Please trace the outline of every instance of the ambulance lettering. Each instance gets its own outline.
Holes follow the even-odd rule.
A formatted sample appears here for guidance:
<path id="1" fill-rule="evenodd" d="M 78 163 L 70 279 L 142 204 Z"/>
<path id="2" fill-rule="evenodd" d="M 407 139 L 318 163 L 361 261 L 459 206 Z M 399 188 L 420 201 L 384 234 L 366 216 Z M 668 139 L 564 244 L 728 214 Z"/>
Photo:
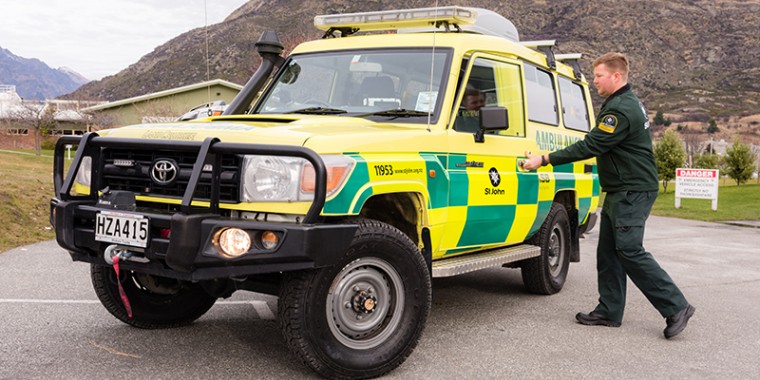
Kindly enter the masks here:
<path id="1" fill-rule="evenodd" d="M 539 149 L 549 151 L 555 151 L 571 145 L 580 140 L 580 138 L 575 136 L 560 134 L 562 133 L 555 133 L 543 131 L 536 131 L 536 141 Z"/>

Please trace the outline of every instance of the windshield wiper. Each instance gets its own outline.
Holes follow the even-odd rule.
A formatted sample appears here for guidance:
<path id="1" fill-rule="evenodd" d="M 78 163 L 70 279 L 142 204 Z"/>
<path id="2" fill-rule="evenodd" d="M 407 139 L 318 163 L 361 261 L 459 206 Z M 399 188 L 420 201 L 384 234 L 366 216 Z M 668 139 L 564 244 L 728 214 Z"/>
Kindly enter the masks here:
<path id="1" fill-rule="evenodd" d="M 319 107 L 309 107 L 305 108 L 286 112 L 288 114 L 314 114 L 318 115 L 339 114 L 343 114 L 348 112 L 342 109 Z"/>
<path id="2" fill-rule="evenodd" d="M 405 109 L 391 109 L 367 114 L 359 115 L 358 117 L 376 116 L 397 118 L 400 117 L 417 117 L 428 116 L 428 112 L 424 112 L 420 111 Z"/>

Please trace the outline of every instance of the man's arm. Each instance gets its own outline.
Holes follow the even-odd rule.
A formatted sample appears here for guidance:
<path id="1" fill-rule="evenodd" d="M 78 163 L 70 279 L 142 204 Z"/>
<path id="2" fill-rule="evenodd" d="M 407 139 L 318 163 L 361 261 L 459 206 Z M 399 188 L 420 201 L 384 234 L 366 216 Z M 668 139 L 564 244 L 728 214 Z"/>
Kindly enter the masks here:
<path id="1" fill-rule="evenodd" d="M 625 139 L 629 131 L 629 123 L 626 117 L 616 112 L 608 112 L 601 118 L 602 122 L 590 131 L 585 138 L 565 148 L 545 155 L 533 156 L 526 152 L 527 159 L 522 168 L 528 170 L 534 170 L 541 166 L 551 163 L 553 165 L 559 165 L 600 156 L 612 149 Z"/>
<path id="2" fill-rule="evenodd" d="M 629 121 L 623 114 L 616 112 L 606 112 L 600 119 L 600 123 L 588 133 L 584 139 L 566 148 L 549 154 L 553 165 L 558 165 L 601 156 L 609 151 L 621 143 L 625 139 L 629 132 Z"/>
<path id="3" fill-rule="evenodd" d="M 550 164 L 555 165 L 559 165 L 600 156 L 615 147 L 623 141 L 628 134 L 629 128 L 628 118 L 616 112 L 608 112 L 601 118 L 602 122 L 591 130 L 584 139 L 579 141 L 572 145 L 554 152 L 537 156 L 530 155 L 530 152 L 524 152 L 527 159 L 522 167 L 527 170 L 534 170 L 540 167 Z"/>

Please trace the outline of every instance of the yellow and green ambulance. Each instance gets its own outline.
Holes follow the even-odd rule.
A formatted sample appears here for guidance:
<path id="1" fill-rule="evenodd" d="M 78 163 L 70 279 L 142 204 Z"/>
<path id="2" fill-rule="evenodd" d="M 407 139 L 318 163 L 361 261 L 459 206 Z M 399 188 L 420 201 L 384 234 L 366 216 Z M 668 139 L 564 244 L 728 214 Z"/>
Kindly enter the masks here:
<path id="1" fill-rule="evenodd" d="M 279 295 L 278 317 L 289 348 L 309 367 L 328 378 L 376 377 L 397 367 L 409 356 L 419 340 L 431 306 L 431 278 L 450 276 L 496 266 L 520 269 L 527 291 L 549 295 L 562 290 L 570 262 L 580 261 L 579 237 L 594 226 L 600 191 L 594 160 L 527 171 L 521 167 L 526 152 L 547 153 L 584 138 L 594 119 L 588 85 L 577 64 L 579 55 L 554 55 L 554 41 L 521 41 L 513 23 L 493 12 L 477 8 L 443 7 L 317 16 L 314 21 L 325 37 L 299 45 L 285 58 L 282 45 L 274 32 L 265 32 L 255 46 L 263 58 L 261 66 L 221 116 L 174 123 L 133 125 L 58 140 L 55 165 L 56 194 L 51 203 L 51 219 L 59 243 L 75 261 L 91 263 L 93 286 L 106 309 L 122 322 L 145 329 L 187 325 L 210 309 L 215 301 L 241 289 Z M 63 152 L 67 143 L 79 146 L 68 173 L 64 173 Z"/>

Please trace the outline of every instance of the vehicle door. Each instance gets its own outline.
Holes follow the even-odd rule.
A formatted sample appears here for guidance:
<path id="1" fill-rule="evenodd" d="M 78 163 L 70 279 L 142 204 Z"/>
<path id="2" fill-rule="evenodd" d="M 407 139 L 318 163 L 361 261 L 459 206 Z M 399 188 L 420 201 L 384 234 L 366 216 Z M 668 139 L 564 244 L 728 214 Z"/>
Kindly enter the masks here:
<path id="1" fill-rule="evenodd" d="M 448 220 L 441 246 L 447 255 L 493 246 L 522 243 L 536 219 L 538 181 L 535 174 L 521 172 L 518 166 L 518 160 L 523 159 L 525 150 L 535 149 L 535 142 L 526 137 L 526 106 L 523 100 L 523 85 L 520 61 L 484 54 L 474 54 L 467 62 L 466 71 L 460 83 L 451 123 L 447 131 L 450 155 L 447 164 L 447 171 L 450 181 Z M 475 137 L 479 124 L 478 101 L 470 101 L 480 93 L 483 105 L 505 107 L 508 113 L 508 129 L 492 133 L 486 133 L 481 143 Z"/>

